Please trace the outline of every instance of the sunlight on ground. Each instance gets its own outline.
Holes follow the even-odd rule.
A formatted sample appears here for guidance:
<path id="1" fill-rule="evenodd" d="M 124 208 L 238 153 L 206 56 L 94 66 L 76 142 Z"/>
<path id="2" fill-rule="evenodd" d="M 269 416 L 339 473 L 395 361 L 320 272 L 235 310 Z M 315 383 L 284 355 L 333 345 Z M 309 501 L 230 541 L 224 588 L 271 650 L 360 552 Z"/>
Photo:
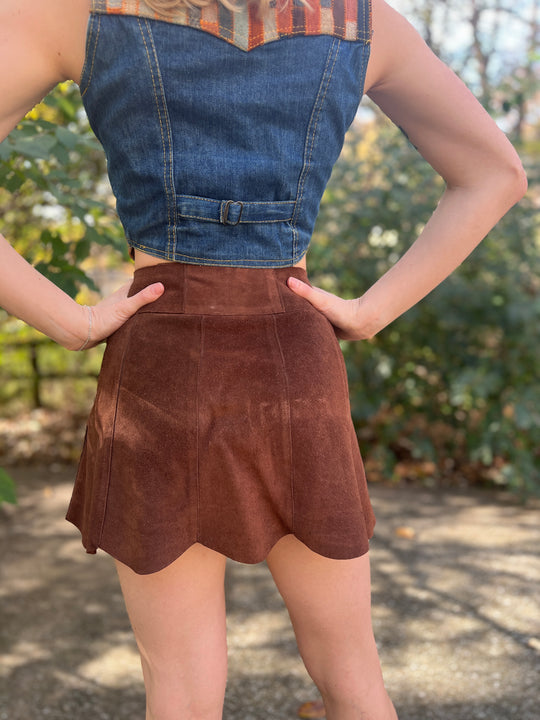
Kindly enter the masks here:
<path id="1" fill-rule="evenodd" d="M 87 679 L 109 688 L 127 687 L 133 684 L 133 676 L 141 672 L 138 651 L 130 644 L 125 644 L 106 649 L 102 654 L 79 666 L 78 671 L 81 676 Z"/>
<path id="2" fill-rule="evenodd" d="M 41 660 L 48 660 L 51 656 L 51 652 L 40 644 L 27 641 L 21 641 L 12 648 L 11 652 L 2 654 L 2 661 L 0 665 L 0 676 L 8 677 L 11 672 L 16 668 L 25 666 L 29 662 L 34 663 Z"/>

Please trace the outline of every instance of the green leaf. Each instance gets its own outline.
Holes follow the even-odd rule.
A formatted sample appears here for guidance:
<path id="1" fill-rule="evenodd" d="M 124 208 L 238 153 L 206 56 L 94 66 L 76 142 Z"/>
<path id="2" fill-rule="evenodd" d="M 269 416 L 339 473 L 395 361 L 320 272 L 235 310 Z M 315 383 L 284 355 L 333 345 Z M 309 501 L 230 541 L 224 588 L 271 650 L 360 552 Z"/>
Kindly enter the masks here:
<path id="1" fill-rule="evenodd" d="M 4 469 L 0 468 L 0 503 L 7 502 L 16 505 L 17 501 L 14 482 Z"/>
<path id="2" fill-rule="evenodd" d="M 21 188 L 25 181 L 25 177 L 17 173 L 14 173 L 3 182 L 3 187 L 11 193 L 15 193 Z"/>
<path id="3" fill-rule="evenodd" d="M 58 140 L 61 144 L 69 150 L 73 150 L 77 145 L 79 141 L 79 134 L 75 133 L 68 129 L 62 126 L 58 126 L 55 133 Z"/>
<path id="4" fill-rule="evenodd" d="M 52 150 L 57 142 L 56 137 L 49 135 L 42 134 L 32 137 L 21 137 L 15 136 L 13 146 L 14 151 L 26 157 L 38 159 L 47 159 L 50 155 Z"/>
<path id="5" fill-rule="evenodd" d="M 0 162 L 7 162 L 11 156 L 12 150 L 11 144 L 8 139 L 6 139 L 0 143 Z"/>

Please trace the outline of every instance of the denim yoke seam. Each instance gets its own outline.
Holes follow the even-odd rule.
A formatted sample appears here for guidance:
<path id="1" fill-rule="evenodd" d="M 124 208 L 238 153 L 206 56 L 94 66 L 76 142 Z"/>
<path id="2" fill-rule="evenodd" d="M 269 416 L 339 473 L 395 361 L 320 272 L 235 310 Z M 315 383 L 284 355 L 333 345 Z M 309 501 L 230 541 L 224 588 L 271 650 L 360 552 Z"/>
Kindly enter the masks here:
<path id="1" fill-rule="evenodd" d="M 365 5 L 363 5 L 363 21 L 362 38 L 358 38 L 364 40 L 366 44 L 371 44 L 373 35 L 373 0 L 368 0 L 368 13 L 366 19 L 365 12 Z M 357 30 L 360 34 L 360 27 L 358 24 Z"/>
<path id="2" fill-rule="evenodd" d="M 137 18 L 147 57 L 160 128 L 163 152 L 163 180 L 167 206 L 167 259 L 173 259 L 176 245 L 176 213 L 175 192 L 173 168 L 172 135 L 168 111 L 157 54 L 149 21 L 145 18 L 144 25 L 148 38 L 147 42 L 141 20 Z M 149 43 L 151 47 L 151 53 L 149 47 Z"/>
<path id="3" fill-rule="evenodd" d="M 320 33 L 307 34 L 305 28 L 292 29 L 285 31 L 278 31 L 275 27 L 265 27 L 262 31 L 254 32 L 248 36 L 235 37 L 235 31 L 225 26 L 219 26 L 212 29 L 200 25 L 200 19 L 194 21 L 184 14 L 168 16 L 162 15 L 141 7 L 129 7 L 135 0 L 125 0 L 122 4 L 127 6 L 119 12 L 115 9 L 112 14 L 132 15 L 145 18 L 154 21 L 178 25 L 211 35 L 228 43 L 245 53 L 263 45 L 282 40 L 282 39 L 300 36 L 309 37 L 321 34 L 348 41 L 361 40 L 365 42 L 371 42 L 371 10 L 372 0 L 358 0 L 358 6 L 362 5 L 362 12 L 358 11 L 356 23 L 355 37 L 345 37 L 350 25 L 346 22 L 342 23 L 334 19 L 332 28 Z M 109 15 L 107 0 L 93 0 L 94 11 Z M 252 42 L 251 47 L 246 46 L 246 42 Z M 368 10 L 367 15 L 365 11 L 366 3 Z"/>
<path id="4" fill-rule="evenodd" d="M 90 52 L 92 49 L 92 54 L 90 66 L 87 79 L 83 90 L 81 90 L 81 98 L 83 98 L 88 90 L 92 81 L 95 61 L 101 26 L 101 15 L 91 14 L 89 19 L 88 36 L 88 46 L 86 51 L 85 58 L 81 75 L 81 80 L 84 78 L 86 73 Z M 94 23 L 98 24 L 95 30 L 94 28 Z"/>
<path id="5" fill-rule="evenodd" d="M 304 149 L 304 160 L 302 170 L 299 179 L 296 202 L 292 220 L 293 238 L 293 257 L 296 257 L 298 241 L 298 231 L 296 225 L 303 197 L 306 180 L 311 166 L 311 160 L 315 143 L 316 134 L 320 117 L 330 82 L 332 78 L 337 58 L 340 45 L 340 41 L 334 38 L 328 54 L 318 91 L 308 125 Z M 334 50 L 336 43 L 339 46 Z M 330 63 L 332 64 L 329 70 Z"/>

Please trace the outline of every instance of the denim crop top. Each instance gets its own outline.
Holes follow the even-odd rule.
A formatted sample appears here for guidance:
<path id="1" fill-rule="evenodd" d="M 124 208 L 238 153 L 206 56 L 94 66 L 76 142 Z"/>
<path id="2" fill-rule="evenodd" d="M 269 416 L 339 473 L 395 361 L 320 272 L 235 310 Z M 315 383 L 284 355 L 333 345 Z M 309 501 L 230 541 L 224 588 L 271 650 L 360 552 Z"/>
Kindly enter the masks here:
<path id="1" fill-rule="evenodd" d="M 129 245 L 159 258 L 197 264 L 249 267 L 282 267 L 297 263 L 307 250 L 324 189 L 362 95 L 371 37 L 371 0 L 310 0 L 311 10 L 296 0 L 278 1 L 262 21 L 251 4 L 232 13 L 216 1 L 202 9 L 182 8 L 159 17 L 141 0 L 93 0 L 88 24 L 86 57 L 79 87 L 91 126 L 105 149 L 112 188 Z"/>

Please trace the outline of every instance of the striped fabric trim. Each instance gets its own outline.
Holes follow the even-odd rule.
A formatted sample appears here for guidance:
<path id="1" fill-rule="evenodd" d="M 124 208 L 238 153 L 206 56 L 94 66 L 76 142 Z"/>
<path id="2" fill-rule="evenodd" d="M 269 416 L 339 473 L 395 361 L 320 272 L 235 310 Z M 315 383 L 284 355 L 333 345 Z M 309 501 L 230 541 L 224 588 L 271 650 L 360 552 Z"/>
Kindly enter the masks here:
<path id="1" fill-rule="evenodd" d="M 203 8 L 181 8 L 165 15 L 159 15 L 149 8 L 143 0 L 92 0 L 91 13 L 144 17 L 196 28 L 223 39 L 241 49 L 247 51 L 269 42 L 283 38 L 301 35 L 307 36 L 330 35 L 346 40 L 369 43 L 371 39 L 371 0 L 311 0 L 311 7 L 307 8 L 297 0 L 274 0 L 273 7 L 265 18 L 259 19 L 254 5 L 243 6 L 237 11 L 229 11 L 218 0 Z"/>

